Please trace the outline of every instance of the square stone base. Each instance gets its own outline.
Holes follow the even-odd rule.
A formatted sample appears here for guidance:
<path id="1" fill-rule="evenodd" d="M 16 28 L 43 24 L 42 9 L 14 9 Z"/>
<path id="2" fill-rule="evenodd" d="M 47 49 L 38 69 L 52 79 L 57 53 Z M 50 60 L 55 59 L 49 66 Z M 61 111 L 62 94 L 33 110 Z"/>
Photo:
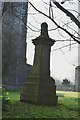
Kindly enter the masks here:
<path id="1" fill-rule="evenodd" d="M 58 104 L 58 97 L 54 95 L 54 96 L 49 94 L 47 95 L 42 95 L 44 94 L 41 95 L 37 94 L 39 95 L 27 93 L 22 94 L 24 93 L 21 93 L 21 97 L 20 101 L 22 102 L 26 102 L 32 104 L 40 105 L 49 106 L 53 106 Z"/>
<path id="2" fill-rule="evenodd" d="M 56 95 L 56 88 L 54 80 L 50 77 L 40 77 L 42 78 L 38 77 L 32 76 L 34 77 L 31 77 L 27 80 L 31 82 L 27 82 L 24 84 L 23 91 L 21 94 L 20 99 L 21 102 L 25 102 L 33 104 L 42 105 L 52 106 L 57 105 L 58 101 L 58 97 Z M 35 78 L 35 83 L 34 81 Z"/>

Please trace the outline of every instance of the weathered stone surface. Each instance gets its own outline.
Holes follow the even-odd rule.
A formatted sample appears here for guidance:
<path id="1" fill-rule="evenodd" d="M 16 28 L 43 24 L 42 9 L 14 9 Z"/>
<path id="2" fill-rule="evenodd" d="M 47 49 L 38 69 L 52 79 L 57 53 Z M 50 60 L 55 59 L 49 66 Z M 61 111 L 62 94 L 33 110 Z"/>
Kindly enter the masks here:
<path id="1" fill-rule="evenodd" d="M 80 66 L 77 66 L 75 69 L 75 91 L 80 92 Z"/>
<path id="2" fill-rule="evenodd" d="M 9 89 L 16 89 L 20 87 L 24 83 L 26 76 L 25 68 L 26 66 L 26 36 L 27 28 L 26 30 L 27 17 L 27 13 L 28 3 L 26 2 L 4 2 L 3 16 L 2 25 L 2 60 L 3 58 L 2 63 L 3 71 L 2 71 L 3 73 L 2 78 L 3 76 L 2 81 L 4 85 L 5 83 L 5 86 Z"/>
<path id="3" fill-rule="evenodd" d="M 32 41 L 35 46 L 35 53 L 33 66 L 32 70 L 32 74 L 31 75 L 27 80 L 23 87 L 23 92 L 22 92 L 20 97 L 20 101 L 25 102 L 32 103 L 40 105 L 47 105 L 51 106 L 53 105 L 57 105 L 58 97 L 56 95 L 56 90 L 55 81 L 54 79 L 50 77 L 50 53 L 51 47 L 54 43 L 55 41 L 50 38 L 49 38 L 47 29 L 48 31 L 47 25 L 46 23 L 42 23 L 41 27 L 44 27 L 42 28 L 41 29 L 41 35 L 35 39 L 33 40 Z"/>

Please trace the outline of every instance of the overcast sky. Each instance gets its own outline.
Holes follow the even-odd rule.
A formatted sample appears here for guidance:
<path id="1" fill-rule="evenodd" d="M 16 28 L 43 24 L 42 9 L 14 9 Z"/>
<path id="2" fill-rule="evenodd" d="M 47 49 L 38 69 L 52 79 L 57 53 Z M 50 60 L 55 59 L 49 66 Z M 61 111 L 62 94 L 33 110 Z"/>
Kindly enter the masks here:
<path id="1" fill-rule="evenodd" d="M 51 59 L 50 64 L 51 76 L 54 78 L 56 78 L 62 81 L 64 78 L 68 78 L 70 81 L 74 82 L 75 76 L 75 68 L 78 64 L 78 44 L 73 45 L 70 51 L 69 48 L 69 47 L 59 50 L 55 50 L 54 52 L 54 49 L 56 49 L 60 47 L 69 43 L 71 42 L 56 42 L 55 45 L 52 46 L 51 51 Z M 36 11 L 30 6 L 29 5 L 28 17 L 28 21 L 29 21 L 28 25 L 30 25 L 30 24 L 35 26 L 35 27 L 39 29 L 39 30 L 38 30 L 39 32 L 35 32 L 34 32 L 29 29 L 28 28 L 27 41 L 27 63 L 31 64 L 32 65 L 33 65 L 34 53 L 34 45 L 33 45 L 31 40 L 40 35 L 40 27 L 41 23 L 43 22 L 47 22 L 48 24 L 48 30 L 49 30 L 56 27 L 51 21 L 42 15 L 38 14 L 38 11 L 37 14 L 32 15 L 31 13 L 36 13 Z M 54 10 L 54 16 L 57 21 L 57 22 L 62 22 L 70 20 L 70 19 L 65 16 L 67 15 L 65 15 L 61 12 L 57 9 L 58 10 Z M 42 4 L 41 0 L 40 0 L 36 2 L 33 1 L 35 0 L 32 0 L 34 5 L 40 10 L 41 10 L 47 14 L 48 14 L 46 6 Z M 62 38 L 57 31 L 49 31 L 49 36 L 53 39 L 62 39 Z M 64 5 L 65 8 L 67 6 L 68 9 L 77 9 L 78 7 L 76 2 L 73 4 L 69 4 L 67 1 Z M 65 35 L 68 40 L 69 36 L 63 32 L 60 33 Z M 70 25 L 74 27 L 73 28 L 77 30 L 77 27 L 73 24 Z M 31 26 L 32 28 L 36 30 L 35 28 Z M 62 16 L 64 15 L 64 17 Z M 61 24 L 63 23 L 59 23 Z"/>

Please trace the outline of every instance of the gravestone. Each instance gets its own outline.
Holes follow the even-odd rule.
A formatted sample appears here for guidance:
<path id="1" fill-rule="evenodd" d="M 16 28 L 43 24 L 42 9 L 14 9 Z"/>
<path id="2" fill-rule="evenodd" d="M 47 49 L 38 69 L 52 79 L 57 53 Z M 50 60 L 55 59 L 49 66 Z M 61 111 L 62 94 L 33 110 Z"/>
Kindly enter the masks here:
<path id="1" fill-rule="evenodd" d="M 31 75 L 27 80 L 23 87 L 23 90 L 20 97 L 20 101 L 34 104 L 41 105 L 48 105 L 50 106 L 57 105 L 58 97 L 56 95 L 56 91 L 55 80 L 51 77 L 50 76 L 50 56 L 51 46 L 56 42 L 50 38 L 48 34 L 48 27 L 47 23 L 43 22 L 45 23 L 42 23 L 41 28 L 41 34 L 40 36 L 33 40 L 32 41 L 35 46 L 35 53 L 33 66 L 32 70 L 32 74 Z"/>

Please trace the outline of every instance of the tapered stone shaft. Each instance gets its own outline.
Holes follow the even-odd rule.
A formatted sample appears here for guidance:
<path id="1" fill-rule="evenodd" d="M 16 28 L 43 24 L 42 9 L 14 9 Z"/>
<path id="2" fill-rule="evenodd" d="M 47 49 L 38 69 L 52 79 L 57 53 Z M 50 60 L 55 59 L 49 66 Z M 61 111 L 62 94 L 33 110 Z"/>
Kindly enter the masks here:
<path id="1" fill-rule="evenodd" d="M 56 91 L 55 80 L 51 77 L 50 76 L 50 56 L 51 46 L 56 42 L 50 38 L 48 34 L 48 27 L 47 23 L 42 23 L 41 28 L 41 35 L 35 39 L 33 40 L 32 41 L 35 46 L 35 53 L 33 67 L 31 76 L 30 76 L 26 82 L 23 87 L 23 92 L 21 94 L 21 101 L 25 102 L 32 103 L 40 105 L 56 105 L 58 100 L 58 97 L 56 95 Z"/>

